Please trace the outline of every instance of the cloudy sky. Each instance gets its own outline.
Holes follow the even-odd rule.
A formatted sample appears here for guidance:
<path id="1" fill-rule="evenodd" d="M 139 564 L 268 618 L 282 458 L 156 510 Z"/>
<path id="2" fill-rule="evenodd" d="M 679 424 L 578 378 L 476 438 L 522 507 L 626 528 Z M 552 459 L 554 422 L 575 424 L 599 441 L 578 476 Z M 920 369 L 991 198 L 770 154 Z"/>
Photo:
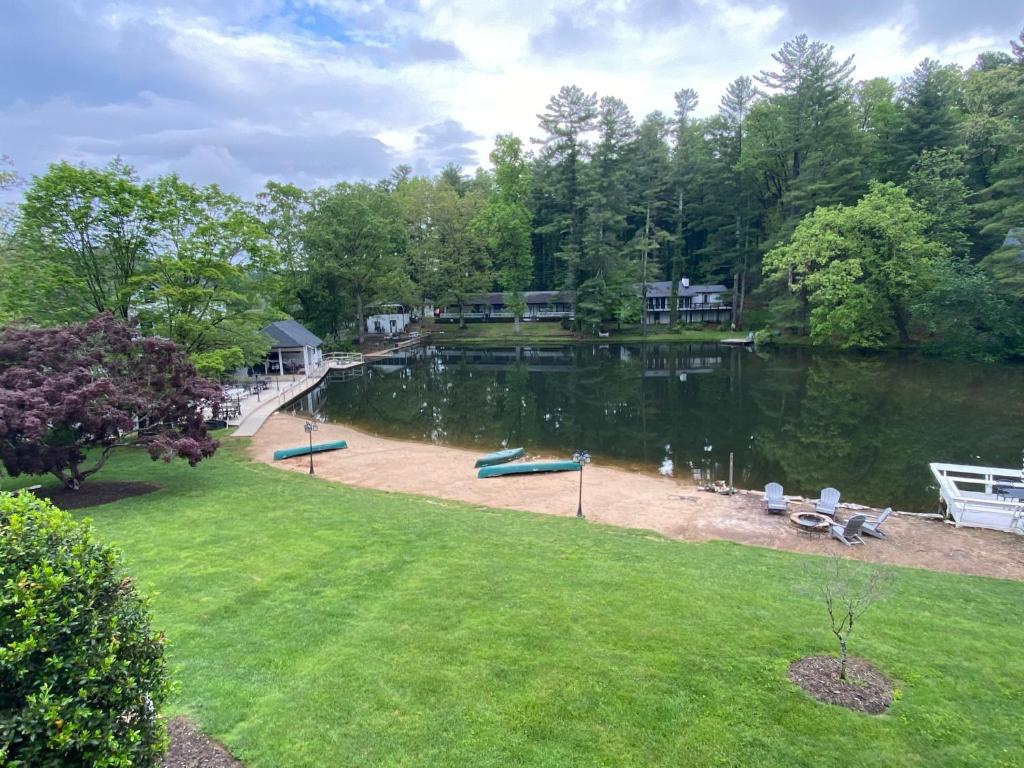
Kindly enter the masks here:
<path id="1" fill-rule="evenodd" d="M 657 108 L 671 113 L 674 90 L 692 86 L 700 92 L 702 114 L 712 113 L 728 81 L 772 66 L 770 53 L 800 31 L 835 45 L 839 56 L 856 54 L 857 78 L 906 75 L 925 56 L 968 65 L 982 49 L 1004 50 L 1024 25 L 1022 0 L 673 0 L 395 0 L 1 0 L 0 11 L 0 153 L 10 155 L 23 175 L 35 174 L 57 159 L 98 164 L 120 154 L 147 176 L 174 170 L 195 182 L 217 182 L 234 191 L 250 195 L 269 178 L 310 186 L 342 179 L 378 178 L 403 161 L 422 173 L 433 173 L 450 160 L 470 169 L 485 159 L 495 133 L 511 131 L 524 138 L 538 135 L 535 116 L 560 85 L 574 83 L 590 91 L 623 97 L 638 117 Z"/>

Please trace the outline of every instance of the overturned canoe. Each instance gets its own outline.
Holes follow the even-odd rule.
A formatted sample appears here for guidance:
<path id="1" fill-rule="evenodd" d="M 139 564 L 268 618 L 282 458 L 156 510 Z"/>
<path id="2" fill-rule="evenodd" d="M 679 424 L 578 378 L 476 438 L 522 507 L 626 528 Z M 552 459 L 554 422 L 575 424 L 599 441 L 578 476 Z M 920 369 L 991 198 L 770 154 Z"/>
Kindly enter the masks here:
<path id="1" fill-rule="evenodd" d="M 505 475 L 571 471 L 580 471 L 581 467 L 579 463 L 569 460 L 554 460 L 550 461 L 540 461 L 516 463 L 485 467 L 481 468 L 478 473 L 478 478 L 496 477 Z"/>
<path id="2" fill-rule="evenodd" d="M 296 448 L 284 449 L 275 451 L 273 457 L 275 461 L 298 456 L 308 455 L 311 453 L 317 453 L 347 448 L 347 442 L 342 440 L 312 445 L 312 451 L 309 445 Z"/>
<path id="3" fill-rule="evenodd" d="M 506 463 L 522 457 L 525 453 L 524 448 L 512 448 L 491 453 L 483 456 L 476 460 L 475 467 L 486 467 Z"/>

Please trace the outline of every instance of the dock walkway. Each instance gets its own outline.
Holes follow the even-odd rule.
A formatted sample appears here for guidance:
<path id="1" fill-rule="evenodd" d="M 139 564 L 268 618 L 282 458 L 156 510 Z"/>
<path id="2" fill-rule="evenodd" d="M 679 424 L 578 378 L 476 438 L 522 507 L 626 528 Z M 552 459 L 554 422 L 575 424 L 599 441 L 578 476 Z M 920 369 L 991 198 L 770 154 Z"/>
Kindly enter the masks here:
<path id="1" fill-rule="evenodd" d="M 268 391 L 263 397 L 251 395 L 240 401 L 240 415 L 230 421 L 228 425 L 237 426 L 232 436 L 247 437 L 254 435 L 263 425 L 265 421 L 283 405 L 314 388 L 331 372 L 356 368 L 365 364 L 365 357 L 359 353 L 337 353 L 325 355 L 321 363 L 306 374 L 289 382 L 273 393 Z"/>
<path id="2" fill-rule="evenodd" d="M 319 366 L 301 377 L 288 381 L 286 377 L 276 377 L 278 389 L 272 393 L 267 391 L 265 396 L 251 395 L 239 401 L 240 416 L 229 420 L 229 426 L 236 426 L 233 436 L 246 437 L 254 435 L 263 425 L 267 419 L 283 405 L 316 387 L 329 373 L 361 367 L 371 360 L 380 360 L 412 347 L 421 345 L 429 341 L 429 333 L 415 338 L 404 340 L 389 348 L 365 354 L 359 353 L 333 353 L 325 355 Z"/>

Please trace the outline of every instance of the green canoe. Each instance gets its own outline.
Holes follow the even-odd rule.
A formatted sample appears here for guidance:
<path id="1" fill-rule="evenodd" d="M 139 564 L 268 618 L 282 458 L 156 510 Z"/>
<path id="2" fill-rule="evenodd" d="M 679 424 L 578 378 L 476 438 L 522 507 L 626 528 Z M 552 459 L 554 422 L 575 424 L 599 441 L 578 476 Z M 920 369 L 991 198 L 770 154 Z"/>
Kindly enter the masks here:
<path id="1" fill-rule="evenodd" d="M 520 458 L 524 455 L 524 448 L 512 448 L 491 453 L 483 456 L 476 460 L 475 467 L 486 467 L 505 463 Z"/>
<path id="2" fill-rule="evenodd" d="M 570 460 L 553 460 L 549 461 L 539 461 L 508 464 L 481 468 L 478 473 L 478 478 L 496 477 L 505 475 L 571 471 L 580 471 L 582 465 Z"/>
<path id="3" fill-rule="evenodd" d="M 296 448 L 284 449 L 275 451 L 273 457 L 275 461 L 298 456 L 308 455 L 311 453 L 317 453 L 347 448 L 347 443 L 343 440 L 312 445 L 312 451 L 308 445 Z"/>

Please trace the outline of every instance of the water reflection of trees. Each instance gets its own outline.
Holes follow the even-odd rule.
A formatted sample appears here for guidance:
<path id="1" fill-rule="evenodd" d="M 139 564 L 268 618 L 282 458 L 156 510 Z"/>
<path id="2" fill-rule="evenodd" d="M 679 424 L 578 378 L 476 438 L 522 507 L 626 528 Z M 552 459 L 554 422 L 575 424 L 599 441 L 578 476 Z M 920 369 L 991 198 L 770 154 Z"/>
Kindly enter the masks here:
<path id="1" fill-rule="evenodd" d="M 754 443 L 766 467 L 776 467 L 776 479 L 787 485 L 787 491 L 814 494 L 827 484 L 841 489 L 848 500 L 920 510 L 931 505 L 935 497 L 927 464 L 933 461 L 1016 465 L 1018 446 L 1024 444 L 1024 426 L 1005 417 L 1006 392 L 1019 391 L 1024 381 L 1024 370 L 1007 366 L 975 366 L 920 358 L 809 356 L 802 366 L 787 374 L 768 377 L 753 389 L 762 415 Z"/>
<path id="2" fill-rule="evenodd" d="M 1016 466 L 1024 439 L 1022 420 L 1010 412 L 1018 406 L 1012 394 L 1024 390 L 1024 368 L 1008 366 L 974 366 L 917 358 L 814 355 L 796 349 L 764 355 L 707 344 L 570 346 L 555 350 L 476 350 L 469 354 L 436 355 L 407 368 L 375 367 L 361 378 L 327 384 L 312 400 L 322 418 L 350 421 L 379 434 L 493 449 L 502 445 L 523 445 L 531 452 L 566 453 L 578 447 L 591 450 L 595 457 L 654 470 L 666 456 L 673 458 L 677 476 L 695 470 L 724 479 L 730 451 L 736 455 L 737 484 L 751 488 L 776 479 L 791 492 L 813 494 L 826 484 L 840 488 L 847 499 L 919 509 L 930 502 L 928 461 L 978 462 Z"/>

